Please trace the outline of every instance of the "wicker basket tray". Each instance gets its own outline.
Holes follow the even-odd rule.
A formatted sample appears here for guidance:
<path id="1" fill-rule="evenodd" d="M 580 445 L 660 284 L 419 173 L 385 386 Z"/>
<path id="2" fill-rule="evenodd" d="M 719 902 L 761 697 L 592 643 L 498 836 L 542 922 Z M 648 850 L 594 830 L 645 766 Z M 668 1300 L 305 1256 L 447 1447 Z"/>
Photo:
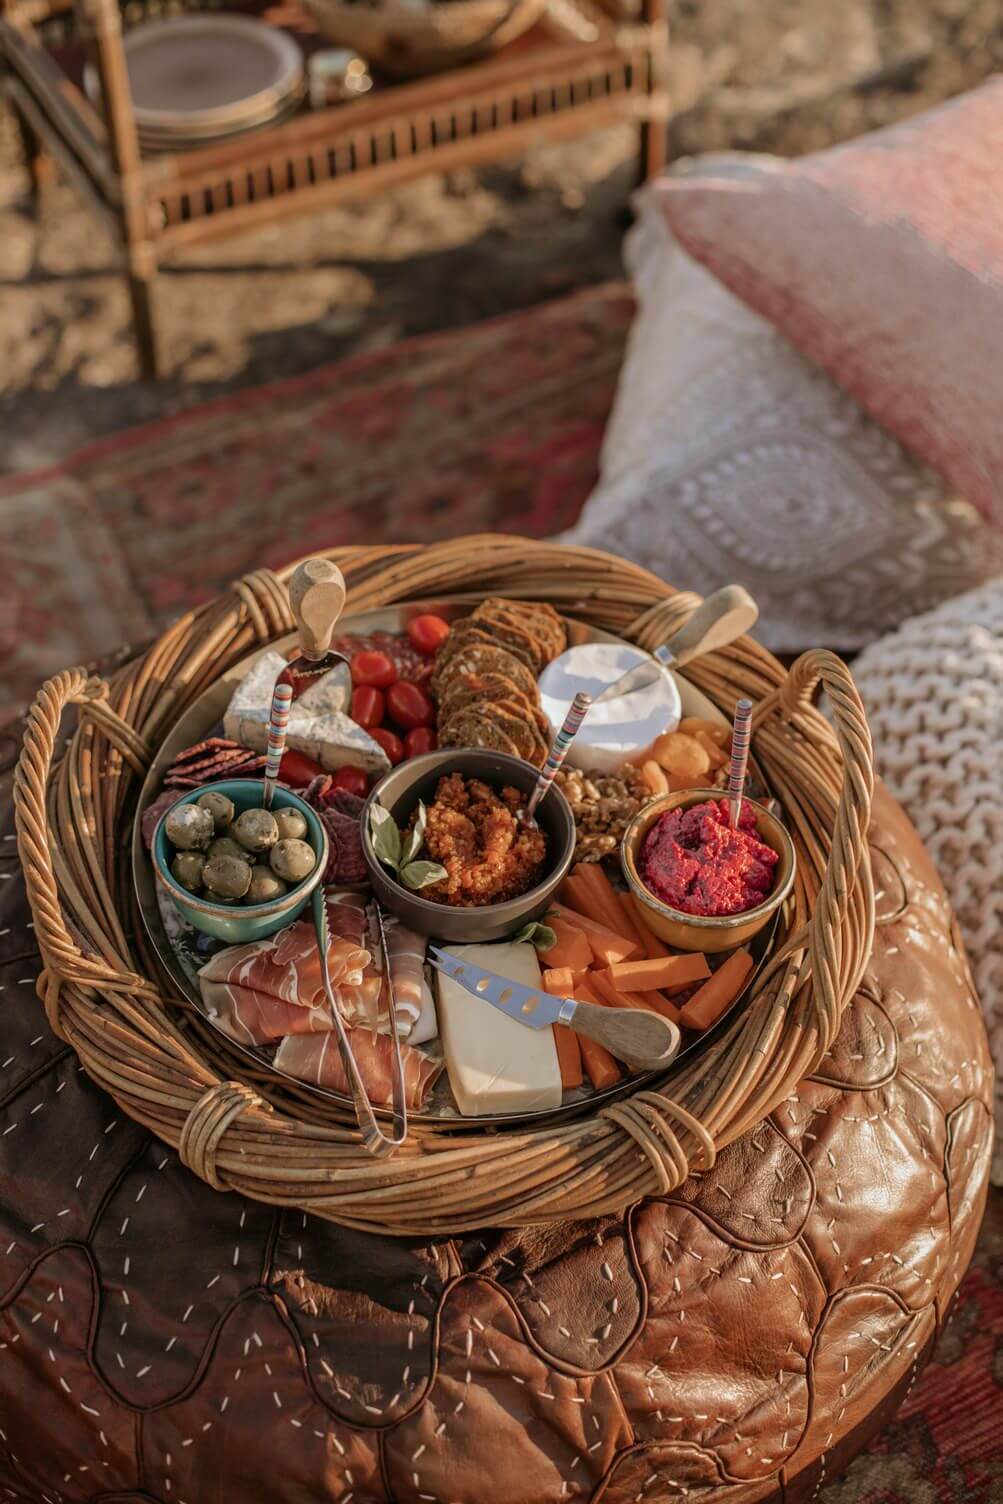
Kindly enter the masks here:
<path id="1" fill-rule="evenodd" d="M 413 77 L 469 62 L 498 50 L 534 25 L 546 8 L 547 0 L 442 0 L 414 10 L 392 2 L 384 6 L 361 3 L 346 4 L 336 0 L 305 0 L 305 5 L 328 40 L 353 49 L 387 73 L 400 78 Z"/>
<path id="2" fill-rule="evenodd" d="M 828 652 L 806 653 L 789 672 L 747 638 L 692 665 L 687 675 L 727 714 L 742 694 L 756 700 L 753 751 L 781 802 L 798 852 L 798 879 L 787 932 L 756 982 L 754 999 L 693 1066 L 571 1122 L 496 1133 L 417 1127 L 393 1160 L 376 1162 L 363 1150 L 350 1113 L 256 1079 L 199 1016 L 179 1006 L 175 988 L 142 937 L 128 865 L 128 834 L 137 788 L 157 746 L 186 707 L 227 667 L 291 629 L 281 578 L 263 570 L 235 584 L 233 592 L 181 620 L 106 683 L 73 668 L 46 682 L 32 706 L 15 784 L 19 845 L 44 968 L 37 986 L 51 1026 L 75 1049 L 88 1072 L 128 1113 L 178 1149 L 184 1162 L 209 1183 L 361 1228 L 395 1234 L 446 1234 L 489 1225 L 512 1226 L 612 1212 L 647 1194 L 664 1194 L 713 1162 L 717 1150 L 763 1119 L 826 1052 L 867 962 L 873 933 L 873 892 L 865 841 L 872 787 L 870 743 L 863 711 L 845 664 Z M 349 584 L 349 612 L 469 590 L 548 600 L 565 612 L 652 648 L 673 633 L 699 603 L 637 567 L 600 553 L 489 535 L 432 546 L 332 550 Z M 59 759 L 62 714 L 72 704 L 79 721 Z M 832 727 L 809 703 L 820 683 L 830 696 Z"/>

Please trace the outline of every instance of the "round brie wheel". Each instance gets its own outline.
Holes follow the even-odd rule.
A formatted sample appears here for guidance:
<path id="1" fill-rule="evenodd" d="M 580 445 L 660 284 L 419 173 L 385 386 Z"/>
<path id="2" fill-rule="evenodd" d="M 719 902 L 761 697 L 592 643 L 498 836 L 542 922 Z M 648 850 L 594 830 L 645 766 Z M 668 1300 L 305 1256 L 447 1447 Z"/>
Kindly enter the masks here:
<path id="1" fill-rule="evenodd" d="M 677 727 L 681 716 L 681 698 L 671 673 L 665 669 L 654 683 L 619 698 L 592 706 L 566 757 L 568 765 L 610 773 L 618 771 L 625 763 L 638 761 L 660 735 Z M 583 691 L 597 697 L 605 688 L 641 662 L 651 661 L 648 654 L 626 645 L 595 643 L 571 647 L 547 666 L 539 680 L 542 709 L 550 724 L 552 736 L 558 730 L 576 693 Z"/>

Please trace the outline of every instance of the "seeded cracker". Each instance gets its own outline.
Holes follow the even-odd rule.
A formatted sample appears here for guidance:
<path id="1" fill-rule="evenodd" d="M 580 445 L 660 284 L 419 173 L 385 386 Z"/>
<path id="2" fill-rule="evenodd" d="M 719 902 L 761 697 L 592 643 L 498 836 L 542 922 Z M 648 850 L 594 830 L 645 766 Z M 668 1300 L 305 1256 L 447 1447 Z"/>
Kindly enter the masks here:
<path id="1" fill-rule="evenodd" d="M 439 733 L 439 745 L 449 747 L 462 747 L 480 748 L 507 753 L 512 756 L 520 756 L 518 747 L 502 726 L 494 721 L 488 721 L 481 712 L 479 707 L 472 707 L 457 713 Z"/>

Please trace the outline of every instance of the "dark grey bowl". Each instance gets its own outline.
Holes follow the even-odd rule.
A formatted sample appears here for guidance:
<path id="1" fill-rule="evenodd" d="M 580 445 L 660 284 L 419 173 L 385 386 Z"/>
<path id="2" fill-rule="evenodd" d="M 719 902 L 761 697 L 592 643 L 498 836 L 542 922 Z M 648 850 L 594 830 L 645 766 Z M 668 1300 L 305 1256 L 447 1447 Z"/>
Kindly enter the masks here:
<path id="1" fill-rule="evenodd" d="M 425 899 L 397 882 L 392 873 L 378 861 L 372 848 L 369 823 L 370 806 L 378 801 L 403 829 L 419 800 L 431 804 L 440 777 L 455 771 L 481 780 L 493 787 L 512 786 L 529 795 L 537 779 L 537 767 L 504 753 L 461 749 L 436 751 L 413 758 L 389 771 L 371 791 L 362 816 L 362 849 L 373 890 L 378 900 L 412 930 L 453 943 L 482 943 L 508 938 L 527 923 L 542 916 L 551 902 L 572 861 L 576 839 L 574 819 L 568 803 L 556 787 L 552 787 L 538 807 L 535 818 L 548 837 L 547 877 L 519 898 L 477 908 L 457 908 Z"/>

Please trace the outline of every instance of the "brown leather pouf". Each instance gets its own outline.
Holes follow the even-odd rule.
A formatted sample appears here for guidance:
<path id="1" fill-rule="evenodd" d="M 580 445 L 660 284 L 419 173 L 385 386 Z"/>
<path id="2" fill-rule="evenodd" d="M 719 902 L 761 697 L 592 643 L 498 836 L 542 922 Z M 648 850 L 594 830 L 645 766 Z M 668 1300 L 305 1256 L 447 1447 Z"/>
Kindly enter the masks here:
<path id="1" fill-rule="evenodd" d="M 990 1066 L 982 1024 L 943 893 L 911 827 L 887 795 L 879 794 L 872 832 L 881 918 L 872 964 L 829 1058 L 769 1120 L 724 1153 L 713 1173 L 608 1221 L 431 1242 L 382 1239 L 211 1191 L 90 1084 L 71 1053 L 48 1032 L 33 989 L 38 965 L 11 837 L 8 771 L 0 898 L 0 1499 L 180 1504 L 418 1504 L 543 1504 L 677 1500 L 698 1504 L 812 1500 L 908 1391 L 972 1252 L 985 1194 L 990 1136 Z"/>

